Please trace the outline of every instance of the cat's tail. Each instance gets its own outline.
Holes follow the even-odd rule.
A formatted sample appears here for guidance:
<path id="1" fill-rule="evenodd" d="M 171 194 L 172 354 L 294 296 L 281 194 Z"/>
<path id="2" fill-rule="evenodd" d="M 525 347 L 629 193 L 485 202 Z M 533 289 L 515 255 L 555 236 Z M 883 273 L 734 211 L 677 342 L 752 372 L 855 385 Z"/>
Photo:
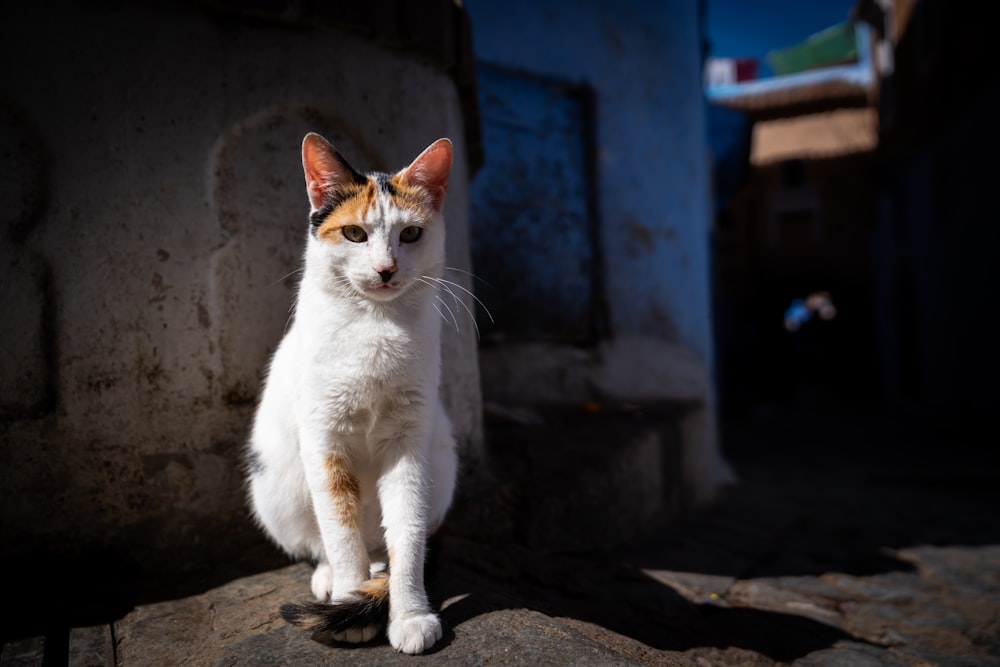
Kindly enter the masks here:
<path id="1" fill-rule="evenodd" d="M 327 603 L 315 601 L 300 603 L 288 603 L 281 606 L 280 614 L 288 622 L 311 632 L 312 639 L 326 644 L 337 640 L 339 635 L 351 629 L 360 629 L 373 627 L 384 628 L 388 620 L 389 598 L 389 580 L 387 572 L 382 572 L 367 581 L 347 599 L 336 603 Z"/>

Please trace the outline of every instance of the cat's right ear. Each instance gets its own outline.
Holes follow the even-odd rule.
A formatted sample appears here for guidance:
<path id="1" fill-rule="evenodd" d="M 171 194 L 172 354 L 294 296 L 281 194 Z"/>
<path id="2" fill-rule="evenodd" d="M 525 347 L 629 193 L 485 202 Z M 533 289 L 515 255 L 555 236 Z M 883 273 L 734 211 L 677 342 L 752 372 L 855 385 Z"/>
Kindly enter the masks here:
<path id="1" fill-rule="evenodd" d="M 346 186 L 361 181 L 362 177 L 352 168 L 328 141 L 318 134 L 310 132 L 304 138 L 302 146 L 302 161 L 308 196 L 313 210 L 320 210 L 328 201 L 336 199 L 336 194 Z"/>

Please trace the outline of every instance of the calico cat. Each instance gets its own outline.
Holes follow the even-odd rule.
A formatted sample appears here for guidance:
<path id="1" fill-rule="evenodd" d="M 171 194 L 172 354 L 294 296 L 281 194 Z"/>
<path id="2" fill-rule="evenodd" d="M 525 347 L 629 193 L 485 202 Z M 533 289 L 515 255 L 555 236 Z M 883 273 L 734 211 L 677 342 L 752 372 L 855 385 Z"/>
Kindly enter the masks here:
<path id="1" fill-rule="evenodd" d="M 248 446 L 249 496 L 255 518 L 272 539 L 289 554 L 318 562 L 310 584 L 318 602 L 283 605 L 282 614 L 287 621 L 310 630 L 316 640 L 358 643 L 373 639 L 387 622 L 388 641 L 399 651 L 417 655 L 441 638 L 441 626 L 426 597 L 423 576 L 426 537 L 442 522 L 451 502 L 458 466 L 450 422 L 439 398 L 441 316 L 435 302 L 444 264 L 445 231 L 442 213 L 453 157 L 452 142 L 443 138 L 431 144 L 409 166 L 395 174 L 356 172 L 323 137 L 310 132 L 303 140 L 302 159 L 311 210 L 303 273 L 292 324 L 273 356 Z"/>

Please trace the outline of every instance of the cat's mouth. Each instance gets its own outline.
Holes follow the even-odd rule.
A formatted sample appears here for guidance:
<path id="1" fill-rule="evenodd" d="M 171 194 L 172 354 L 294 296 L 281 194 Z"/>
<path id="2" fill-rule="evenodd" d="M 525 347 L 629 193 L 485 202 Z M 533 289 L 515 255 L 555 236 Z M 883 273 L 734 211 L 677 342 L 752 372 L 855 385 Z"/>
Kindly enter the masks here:
<path id="1" fill-rule="evenodd" d="M 402 292 L 402 283 L 399 281 L 393 281 L 389 283 L 377 283 L 369 284 L 364 287 L 364 292 L 367 296 L 376 300 L 380 300 L 385 301 L 393 299 Z"/>

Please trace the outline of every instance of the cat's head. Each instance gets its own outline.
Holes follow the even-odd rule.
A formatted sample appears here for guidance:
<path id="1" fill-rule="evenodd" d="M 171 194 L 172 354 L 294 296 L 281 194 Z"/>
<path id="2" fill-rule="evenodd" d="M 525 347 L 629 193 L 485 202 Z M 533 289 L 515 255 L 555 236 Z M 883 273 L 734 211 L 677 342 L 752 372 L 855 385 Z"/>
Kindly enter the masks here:
<path id="1" fill-rule="evenodd" d="M 321 272 L 326 288 L 337 291 L 346 290 L 374 301 L 385 302 L 393 300 L 421 283 L 424 276 L 437 276 L 444 262 L 444 223 L 442 213 L 453 157 L 452 143 L 447 139 L 439 139 L 426 148 L 409 166 L 394 174 L 376 172 L 364 174 L 358 172 L 320 135 L 311 132 L 303 139 L 302 156 L 307 192 L 311 204 L 310 263 L 320 262 L 314 269 Z"/>

